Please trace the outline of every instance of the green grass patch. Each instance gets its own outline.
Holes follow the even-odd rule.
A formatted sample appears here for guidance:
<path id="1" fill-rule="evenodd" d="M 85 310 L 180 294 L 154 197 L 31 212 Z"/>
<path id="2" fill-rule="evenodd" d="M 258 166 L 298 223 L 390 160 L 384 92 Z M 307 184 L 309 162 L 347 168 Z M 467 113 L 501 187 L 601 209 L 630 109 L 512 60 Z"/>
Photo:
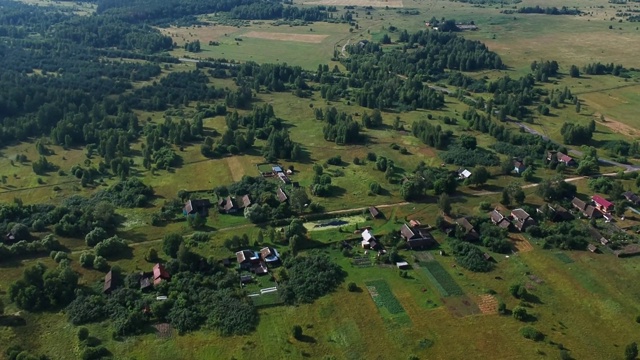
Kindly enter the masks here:
<path id="1" fill-rule="evenodd" d="M 554 253 L 554 255 L 557 259 L 566 264 L 569 264 L 574 262 L 567 254 L 560 252 L 556 253 Z"/>
<path id="2" fill-rule="evenodd" d="M 378 307 L 387 309 L 390 314 L 397 314 L 404 313 L 405 311 L 401 304 L 393 294 L 389 286 L 386 281 L 382 280 L 374 280 L 365 282 L 373 300 Z"/>
<path id="3" fill-rule="evenodd" d="M 438 261 L 429 261 L 431 262 L 422 263 L 421 266 L 427 276 L 433 283 L 438 290 L 444 297 L 453 296 L 461 296 L 465 294 L 462 289 Z"/>
<path id="4" fill-rule="evenodd" d="M 283 304 L 284 303 L 280 296 L 278 291 L 273 292 L 265 293 L 258 296 L 249 296 L 254 306 L 259 307 L 257 308 L 264 307 L 269 307 Z"/>

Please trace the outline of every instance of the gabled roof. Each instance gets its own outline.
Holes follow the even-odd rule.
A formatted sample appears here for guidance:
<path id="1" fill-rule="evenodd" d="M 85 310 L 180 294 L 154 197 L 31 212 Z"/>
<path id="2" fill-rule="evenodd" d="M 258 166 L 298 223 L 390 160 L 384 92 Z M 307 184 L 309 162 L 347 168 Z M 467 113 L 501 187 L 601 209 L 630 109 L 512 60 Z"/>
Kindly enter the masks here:
<path id="1" fill-rule="evenodd" d="M 374 238 L 375 241 L 375 237 L 370 233 L 368 229 L 366 229 L 361 233 L 363 241 L 367 241 L 367 242 Z"/>
<path id="2" fill-rule="evenodd" d="M 529 218 L 530 218 L 530 216 L 526 211 L 521 208 L 517 208 L 517 209 L 512 210 L 511 214 L 515 219 L 520 221 L 524 221 Z"/>
<path id="3" fill-rule="evenodd" d="M 525 167 L 524 163 L 520 161 L 516 160 L 515 159 L 514 164 L 513 162 L 515 168 L 522 169 Z"/>
<path id="4" fill-rule="evenodd" d="M 626 199 L 634 204 L 640 204 L 640 196 L 630 191 L 627 191 L 623 193 L 623 195 Z"/>
<path id="5" fill-rule="evenodd" d="M 459 171 L 459 173 L 460 177 L 465 178 L 465 179 L 471 176 L 471 172 L 469 170 L 465 169 L 461 171 Z"/>
<path id="6" fill-rule="evenodd" d="M 244 250 L 236 252 L 236 257 L 239 264 L 242 264 L 243 262 L 250 261 L 254 261 L 259 259 L 259 255 L 254 251 L 250 250 Z"/>
<path id="7" fill-rule="evenodd" d="M 251 200 L 249 195 L 247 194 L 248 195 L 244 195 L 242 198 L 243 207 L 245 208 L 250 206 L 251 204 Z"/>
<path id="8" fill-rule="evenodd" d="M 285 192 L 283 191 L 281 187 L 279 187 L 276 192 L 277 197 L 279 202 L 283 202 L 287 201 L 288 198 Z"/>
<path id="9" fill-rule="evenodd" d="M 456 219 L 455 222 L 466 230 L 466 232 L 474 231 L 474 227 L 473 226 L 466 218 L 462 217 L 463 218 Z"/>
<path id="10" fill-rule="evenodd" d="M 191 200 L 187 201 L 184 207 L 184 211 L 188 214 L 192 213 L 194 211 L 193 208 L 194 208 Z"/>
<path id="11" fill-rule="evenodd" d="M 567 163 L 573 161 L 573 158 L 561 152 L 557 152 L 556 155 L 559 162 L 562 162 Z"/>
<path id="12" fill-rule="evenodd" d="M 599 195 L 594 195 L 593 194 L 592 199 L 596 204 L 605 208 L 606 209 L 607 209 L 613 206 L 613 203 L 612 203 L 601 196 Z"/>
<path id="13" fill-rule="evenodd" d="M 584 211 L 587 205 L 586 202 L 583 201 L 576 197 L 574 197 L 574 199 L 572 201 L 572 205 L 576 208 L 582 211 Z"/>
<path id="14" fill-rule="evenodd" d="M 262 259 L 268 262 L 273 262 L 279 260 L 279 253 L 273 248 L 269 247 L 265 247 L 260 250 L 260 255 Z"/>
<path id="15" fill-rule="evenodd" d="M 587 205 L 583 212 L 586 216 L 591 217 L 593 217 L 596 213 L 600 214 L 599 213 L 595 207 L 591 205 Z"/>
<path id="16" fill-rule="evenodd" d="M 105 275 L 104 283 L 103 292 L 108 292 L 112 290 L 113 282 L 112 283 L 113 275 L 113 274 L 111 270 Z"/>
<path id="17" fill-rule="evenodd" d="M 227 211 L 229 211 L 235 208 L 235 205 L 231 197 L 229 196 L 227 196 L 227 197 L 225 200 L 224 210 Z"/>
<path id="18" fill-rule="evenodd" d="M 283 172 L 282 168 L 279 166 L 273 166 L 272 169 L 273 172 L 279 173 Z"/>
<path id="19" fill-rule="evenodd" d="M 378 217 L 380 213 L 378 209 L 374 206 L 370 207 L 368 208 L 370 209 L 368 209 L 372 217 L 374 218 Z"/>
<path id="20" fill-rule="evenodd" d="M 504 218 L 504 216 L 496 209 L 494 209 L 494 210 L 490 212 L 490 216 L 491 220 L 494 224 L 497 224 L 501 222 Z"/>
<path id="21" fill-rule="evenodd" d="M 401 228 L 401 234 L 405 239 L 409 239 L 416 235 L 415 234 L 411 227 L 410 227 L 406 224 L 404 224 Z"/>
<path id="22" fill-rule="evenodd" d="M 170 275 L 163 265 L 158 263 L 154 266 L 153 270 L 153 274 L 154 284 L 158 284 L 159 283 L 163 280 L 168 280 L 170 279 Z"/>
<path id="23" fill-rule="evenodd" d="M 416 227 L 411 227 L 405 223 L 401 228 L 401 234 L 407 242 L 422 240 L 434 240 L 430 232 L 425 229 L 420 228 Z"/>

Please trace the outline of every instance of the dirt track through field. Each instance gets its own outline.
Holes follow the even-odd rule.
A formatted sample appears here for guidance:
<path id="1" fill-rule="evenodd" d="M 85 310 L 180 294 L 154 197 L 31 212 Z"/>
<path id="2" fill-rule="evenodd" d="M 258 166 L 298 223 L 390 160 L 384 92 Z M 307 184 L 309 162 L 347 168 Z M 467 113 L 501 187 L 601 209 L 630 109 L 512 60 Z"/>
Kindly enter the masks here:
<path id="1" fill-rule="evenodd" d="M 608 128 L 617 133 L 633 137 L 640 136 L 640 131 L 628 125 L 609 117 L 604 117 L 605 121 L 600 121 L 601 115 L 600 113 L 595 113 L 594 117 L 598 124 L 602 125 Z"/>
<path id="2" fill-rule="evenodd" d="M 322 43 L 329 35 L 303 34 L 281 33 L 264 32 L 256 31 L 250 31 L 240 36 L 242 37 L 255 38 L 268 40 L 287 41 L 299 42 L 308 43 Z"/>

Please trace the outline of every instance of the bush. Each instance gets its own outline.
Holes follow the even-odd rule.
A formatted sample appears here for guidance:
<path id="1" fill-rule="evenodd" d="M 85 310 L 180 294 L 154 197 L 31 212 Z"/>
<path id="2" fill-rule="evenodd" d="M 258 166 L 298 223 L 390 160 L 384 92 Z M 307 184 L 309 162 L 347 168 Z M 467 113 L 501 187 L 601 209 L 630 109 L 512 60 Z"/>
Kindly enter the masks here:
<path id="1" fill-rule="evenodd" d="M 120 255 L 128 249 L 126 241 L 116 236 L 114 236 L 97 244 L 94 248 L 95 254 L 98 256 L 106 258 L 114 257 Z"/>
<path id="2" fill-rule="evenodd" d="M 524 321 L 528 318 L 528 314 L 525 308 L 520 306 L 516 306 L 513 310 L 512 312 L 512 316 L 516 319 L 520 321 Z"/>
<path id="3" fill-rule="evenodd" d="M 79 329 L 78 327 L 77 336 L 78 340 L 82 341 L 86 340 L 89 336 L 89 330 L 85 327 L 80 327 Z"/>
<path id="4" fill-rule="evenodd" d="M 163 249 L 166 255 L 170 256 L 172 258 L 176 258 L 180 246 L 183 242 L 183 238 L 182 235 L 175 233 L 171 233 L 165 235 L 163 239 Z"/>
<path id="5" fill-rule="evenodd" d="M 46 226 L 46 225 L 42 219 L 37 219 L 32 223 L 32 227 L 33 231 L 37 232 L 41 232 L 45 230 Z"/>
<path id="6" fill-rule="evenodd" d="M 210 237 L 209 233 L 205 232 L 196 232 L 192 235 L 191 239 L 197 242 L 207 242 L 210 238 Z"/>
<path id="7" fill-rule="evenodd" d="M 149 262 L 157 262 L 159 258 L 158 255 L 157 251 L 153 248 L 150 248 L 147 253 L 145 257 L 145 259 Z"/>
<path id="8" fill-rule="evenodd" d="M 480 203 L 479 206 L 482 211 L 490 211 L 491 209 L 491 203 L 489 202 L 484 201 Z"/>
<path id="9" fill-rule="evenodd" d="M 505 303 L 501 301 L 500 301 L 497 308 L 499 314 L 504 315 L 507 313 L 507 308 Z"/>
<path id="10" fill-rule="evenodd" d="M 54 259 L 54 260 L 56 263 L 60 263 L 62 260 L 67 259 L 68 259 L 68 257 L 67 253 L 60 251 L 58 251 L 55 256 Z"/>
<path id="11" fill-rule="evenodd" d="M 302 303 L 309 303 L 333 290 L 343 279 L 345 275 L 344 271 L 336 264 L 331 261 L 327 256 L 318 254 L 313 254 L 305 257 L 297 257 L 290 261 L 290 266 L 288 270 L 288 275 L 289 279 L 283 283 L 282 290 L 282 296 L 285 301 L 291 303 L 297 302 Z"/>
<path id="12" fill-rule="evenodd" d="M 104 257 L 100 256 L 96 256 L 94 260 L 93 265 L 94 269 L 101 271 L 105 271 L 108 267 L 108 265 L 107 261 Z"/>
<path id="13" fill-rule="evenodd" d="M 540 341 L 544 340 L 544 336 L 541 332 L 530 326 L 527 326 L 520 329 L 520 331 L 521 335 L 526 338 L 535 341 Z"/>
<path id="14" fill-rule="evenodd" d="M 350 282 L 347 287 L 348 291 L 353 292 L 357 291 L 358 289 L 357 285 L 355 284 L 357 283 L 351 282 Z"/>
<path id="15" fill-rule="evenodd" d="M 82 353 L 81 358 L 83 360 L 88 360 L 101 359 L 104 357 L 109 355 L 111 353 L 103 346 L 99 346 L 97 347 L 86 347 Z"/>
<path id="16" fill-rule="evenodd" d="M 525 299 L 528 293 L 526 289 L 523 285 L 519 284 L 514 284 L 509 287 L 509 291 L 511 295 L 518 299 Z"/>
<path id="17" fill-rule="evenodd" d="M 82 252 L 79 258 L 79 261 L 82 267 L 88 268 L 93 267 L 95 256 L 94 254 L 88 251 L 83 251 L 85 252 Z"/>
<path id="18" fill-rule="evenodd" d="M 338 166 L 342 164 L 342 160 L 340 155 L 337 155 L 326 160 L 326 163 L 330 165 L 334 165 Z"/>
<path id="19" fill-rule="evenodd" d="M 294 338 L 299 340 L 302 337 L 303 331 L 302 327 L 299 325 L 295 325 L 292 329 L 292 335 Z"/>

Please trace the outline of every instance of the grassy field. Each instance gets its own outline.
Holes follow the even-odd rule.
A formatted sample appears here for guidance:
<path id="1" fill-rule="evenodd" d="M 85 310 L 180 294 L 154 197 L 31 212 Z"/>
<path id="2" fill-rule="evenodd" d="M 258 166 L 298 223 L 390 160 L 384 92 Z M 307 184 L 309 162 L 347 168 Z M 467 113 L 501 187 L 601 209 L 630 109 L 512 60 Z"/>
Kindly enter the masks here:
<path id="1" fill-rule="evenodd" d="M 440 214 L 435 196 L 418 203 L 404 204 L 400 192 L 402 175 L 413 170 L 421 161 L 434 167 L 441 164 L 437 151 L 424 145 L 409 132 L 412 122 L 432 116 L 434 122 L 458 135 L 465 133 L 476 137 L 479 146 L 489 147 L 496 139 L 467 129 L 461 115 L 468 107 L 450 96 L 440 111 L 383 112 L 384 127 L 364 130 L 366 142 L 345 147 L 322 139 L 323 122 L 315 120 L 313 109 L 331 106 L 355 116 L 370 110 L 342 101 L 328 103 L 318 95 L 303 100 L 288 93 L 258 93 L 256 103 L 272 103 L 277 115 L 288 124 L 292 140 L 304 145 L 304 160 L 298 163 L 281 162 L 282 167 L 296 166 L 292 179 L 305 188 L 313 182 L 313 165 L 340 154 L 344 164 L 325 167 L 336 189 L 330 198 L 311 197 L 328 212 L 382 205 L 383 218 L 371 220 L 366 213 L 334 216 L 347 222 L 339 227 L 313 228 L 326 220 L 309 222 L 309 246 L 327 254 L 349 274 L 338 290 L 312 304 L 280 306 L 277 292 L 254 298 L 261 316 L 257 331 L 246 336 L 224 337 L 207 329 L 181 336 L 174 333 L 166 340 L 150 328 L 144 335 L 114 341 L 108 321 L 88 326 L 117 359 L 253 359 L 257 357 L 331 359 L 403 359 L 413 354 L 422 359 L 533 359 L 558 358 L 562 346 L 576 359 L 605 359 L 621 357 L 627 343 L 640 340 L 635 318 L 640 312 L 639 258 L 618 259 L 610 253 L 594 254 L 584 251 L 543 250 L 537 242 L 522 234 L 510 234 L 529 246 L 506 256 L 492 253 L 497 265 L 491 273 L 472 273 L 456 265 L 454 257 L 437 255 L 439 248 L 450 254 L 444 234 L 435 231 L 438 248 L 420 253 L 401 251 L 400 255 L 412 265 L 403 278 L 395 266 L 376 263 L 376 254 L 355 246 L 353 257 L 347 257 L 333 244 L 346 240 L 360 240 L 355 227 L 371 226 L 375 235 L 387 235 L 412 218 L 433 225 Z M 640 135 L 640 121 L 636 116 L 640 95 L 637 73 L 629 79 L 606 76 L 567 77 L 568 66 L 599 62 L 635 66 L 640 55 L 638 26 L 615 18 L 615 12 L 628 6 L 608 4 L 606 0 L 562 2 L 566 6 L 577 6 L 588 14 L 581 16 L 500 14 L 502 8 L 432 0 L 424 1 L 310 0 L 303 3 L 356 7 L 358 25 L 318 23 L 302 26 L 276 26 L 271 22 L 257 22 L 240 27 L 216 24 L 215 15 L 208 26 L 162 29 L 180 46 L 199 39 L 204 50 L 196 55 L 177 48 L 171 55 L 262 62 L 284 62 L 313 71 L 320 64 L 337 65 L 329 60 L 343 45 L 365 39 L 381 39 L 391 24 L 401 29 L 418 30 L 432 17 L 476 22 L 480 30 L 461 35 L 482 41 L 502 56 L 509 69 L 470 75 L 492 79 L 507 75 L 515 78 L 528 73 L 532 60 L 558 60 L 563 74 L 556 83 L 541 85 L 549 89 L 567 87 L 582 100 L 582 112 L 576 113 L 574 105 L 552 110 L 552 117 L 536 116 L 531 127 L 561 142 L 560 128 L 565 121 L 587 124 L 592 118 L 598 120 L 593 142 L 597 147 L 612 139 L 637 140 Z M 117 233 L 132 243 L 132 256 L 113 262 L 127 272 L 149 270 L 153 265 L 143 259 L 149 248 L 162 249 L 161 238 L 168 232 L 193 233 L 184 220 L 157 227 L 149 225 L 152 214 L 181 190 L 207 190 L 258 174 L 257 165 L 264 162 L 258 139 L 255 150 L 240 156 L 206 159 L 196 143 L 175 149 L 182 159 L 182 165 L 169 171 L 144 171 L 141 157 L 134 158 L 134 171 L 158 195 L 150 208 L 117 210 L 126 219 Z M 83 149 L 48 146 L 54 153 L 46 158 L 61 169 L 36 177 L 30 163 L 38 158 L 34 140 L 4 148 L 0 157 L 0 176 L 7 176 L 0 188 L 0 201 L 11 202 L 17 197 L 27 204 L 43 202 L 58 204 L 72 195 L 89 195 L 118 181 L 107 177 L 85 189 L 69 170 L 76 164 L 98 165 L 100 158 L 87 159 Z M 0 347 L 19 341 L 56 359 L 78 358 L 81 354 L 75 327 L 69 324 L 64 312 L 35 314 L 20 312 L 26 323 L 17 327 L 0 326 Z M 253 242 L 260 230 L 241 215 L 223 215 L 213 209 L 207 221 L 210 241 L 191 245 L 196 252 L 218 259 L 234 256 L 223 244 L 229 236 L 247 234 Z M 484 215 L 479 206 L 484 200 L 497 207 L 502 189 L 521 177 L 495 176 L 482 187 L 461 186 L 452 198 L 454 215 Z M 0 263 L 0 297 L 6 305 L 5 315 L 20 313 L 8 300 L 7 286 L 38 260 L 53 268 L 55 262 L 46 256 Z M 82 239 L 59 239 L 71 251 L 72 267 L 81 274 L 81 285 L 100 286 L 104 273 L 79 267 L 79 253 L 87 247 Z M 365 159 L 370 151 L 393 160 L 399 170 L 391 182 L 368 161 L 356 166 L 353 158 Z M 528 324 L 497 314 L 496 301 L 503 301 L 509 310 L 522 304 L 532 316 Z M 537 344 L 518 335 L 524 325 L 532 325 L 547 337 Z M 205 132 L 224 132 L 226 124 L 223 116 L 204 119 Z M 515 283 L 525 284 L 532 295 L 526 302 L 512 297 L 508 288 Z M 165 112 L 139 112 L 141 122 L 161 123 Z M 537 206 L 543 203 L 532 187 L 526 189 L 526 205 Z M 276 284 L 266 277 L 246 288 L 252 293 Z M 294 340 L 289 331 L 295 324 L 304 327 L 303 341 Z M 193 70 L 194 64 L 179 64 L 163 71 L 163 76 L 172 71 Z M 540 0 L 515 6 L 558 6 L 557 2 Z M 556 172 L 539 167 L 536 181 L 554 176 Z M 67 7 L 87 14 L 94 8 L 70 2 Z M 384 188 L 380 195 L 369 195 L 369 185 L 375 181 Z M 574 182 L 581 194 L 590 194 L 586 179 Z M 212 80 L 213 86 L 235 88 L 233 80 Z M 458 119 L 460 125 L 447 125 L 441 120 L 445 115 Z M 396 115 L 407 131 L 391 130 Z M 187 120 L 195 111 L 195 103 L 182 109 Z M 397 10 L 419 9 L 420 15 L 407 15 Z M 392 148 L 393 143 L 409 150 L 405 156 Z M 28 162 L 14 162 L 17 154 L 27 155 Z M 358 292 L 346 291 L 350 281 L 358 285 Z M 630 226 L 638 223 L 630 217 L 619 225 Z M 616 172 L 619 168 L 602 166 L 601 172 Z M 635 189 L 631 180 L 625 180 L 624 188 Z M 141 143 L 134 143 L 131 151 L 140 152 Z M 576 169 L 569 169 L 564 176 L 573 177 Z M 285 250 L 282 244 L 269 244 Z"/>

